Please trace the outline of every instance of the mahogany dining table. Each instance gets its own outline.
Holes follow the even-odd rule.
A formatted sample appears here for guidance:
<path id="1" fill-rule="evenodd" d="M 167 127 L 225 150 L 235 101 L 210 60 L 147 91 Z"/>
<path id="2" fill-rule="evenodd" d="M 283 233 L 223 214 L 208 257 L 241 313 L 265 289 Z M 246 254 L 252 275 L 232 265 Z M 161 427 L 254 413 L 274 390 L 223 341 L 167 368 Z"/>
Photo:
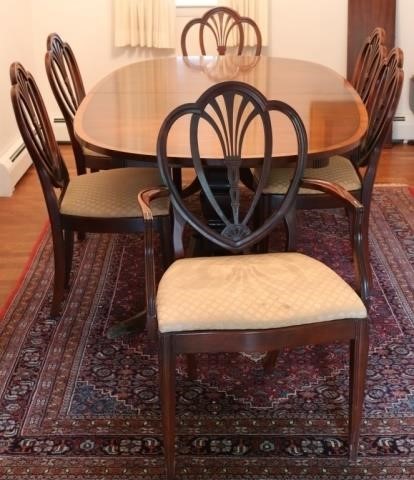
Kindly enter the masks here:
<path id="1" fill-rule="evenodd" d="M 169 112 L 179 105 L 194 101 L 212 84 L 228 80 L 242 81 L 254 86 L 264 94 L 268 100 L 281 100 L 292 106 L 301 116 L 307 131 L 309 148 L 308 153 L 310 161 L 325 159 L 334 154 L 348 153 L 358 146 L 367 128 L 368 116 L 363 102 L 347 80 L 328 67 L 307 61 L 286 58 L 222 56 L 218 57 L 171 57 L 155 58 L 130 64 L 113 71 L 90 90 L 77 110 L 74 121 L 75 133 L 81 144 L 95 151 L 119 159 L 119 165 L 139 163 L 143 160 L 156 162 L 156 142 L 160 126 Z M 282 118 L 275 118 L 274 159 L 288 158 L 296 155 L 296 139 L 287 122 Z M 176 158 L 179 165 L 186 166 L 190 154 L 188 132 L 185 128 L 178 128 L 172 136 L 169 147 L 170 158 Z M 207 130 L 202 140 L 201 151 L 206 162 L 216 166 L 220 156 L 217 143 L 210 141 L 210 134 Z M 262 156 L 253 134 L 244 146 L 244 157 L 254 165 L 254 160 Z"/>

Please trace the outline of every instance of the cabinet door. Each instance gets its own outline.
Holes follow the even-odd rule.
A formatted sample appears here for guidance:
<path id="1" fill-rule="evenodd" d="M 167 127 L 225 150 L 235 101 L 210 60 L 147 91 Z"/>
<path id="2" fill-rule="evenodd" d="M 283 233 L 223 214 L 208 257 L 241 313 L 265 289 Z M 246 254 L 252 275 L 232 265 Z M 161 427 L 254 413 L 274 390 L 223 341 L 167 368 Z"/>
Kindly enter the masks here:
<path id="1" fill-rule="evenodd" d="M 386 33 L 386 44 L 388 48 L 393 48 L 395 39 L 395 22 L 396 0 L 348 0 L 348 39 L 347 62 L 347 78 L 351 80 L 353 71 L 359 52 L 367 37 L 375 27 L 383 27 Z"/>

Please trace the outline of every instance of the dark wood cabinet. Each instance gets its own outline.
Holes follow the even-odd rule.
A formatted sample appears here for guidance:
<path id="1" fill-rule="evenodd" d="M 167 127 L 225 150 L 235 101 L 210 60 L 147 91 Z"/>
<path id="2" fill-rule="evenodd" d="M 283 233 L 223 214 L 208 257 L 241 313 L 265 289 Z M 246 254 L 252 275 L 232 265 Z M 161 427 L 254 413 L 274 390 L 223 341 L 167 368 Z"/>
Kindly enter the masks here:
<path id="1" fill-rule="evenodd" d="M 367 37 L 375 27 L 383 27 L 386 33 L 386 44 L 388 48 L 393 48 L 395 39 L 395 26 L 396 0 L 348 0 L 348 39 L 347 62 L 347 78 L 351 79 L 358 54 Z"/>

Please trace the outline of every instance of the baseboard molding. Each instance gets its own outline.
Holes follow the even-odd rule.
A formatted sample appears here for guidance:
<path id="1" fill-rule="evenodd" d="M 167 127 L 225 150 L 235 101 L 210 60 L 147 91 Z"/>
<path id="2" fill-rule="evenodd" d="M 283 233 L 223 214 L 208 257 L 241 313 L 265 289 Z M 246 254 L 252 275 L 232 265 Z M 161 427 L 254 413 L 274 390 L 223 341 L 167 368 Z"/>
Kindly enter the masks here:
<path id="1" fill-rule="evenodd" d="M 66 125 L 66 124 L 63 118 L 58 116 L 54 116 L 56 117 L 53 117 L 53 128 L 56 139 L 59 143 L 62 142 L 70 142 L 70 140 Z"/>
<path id="2" fill-rule="evenodd" d="M 12 196 L 15 186 L 20 179 L 31 165 L 32 161 L 22 141 L 21 140 L 17 142 L 0 157 L 0 196 L 4 197 L 8 197 Z"/>

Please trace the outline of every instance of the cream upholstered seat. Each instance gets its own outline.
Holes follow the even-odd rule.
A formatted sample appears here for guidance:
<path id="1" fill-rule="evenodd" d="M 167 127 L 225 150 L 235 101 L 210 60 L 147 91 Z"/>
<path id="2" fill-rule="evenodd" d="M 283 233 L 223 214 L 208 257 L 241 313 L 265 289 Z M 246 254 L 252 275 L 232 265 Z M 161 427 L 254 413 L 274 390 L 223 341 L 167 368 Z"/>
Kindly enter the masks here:
<path id="1" fill-rule="evenodd" d="M 345 318 L 364 318 L 368 314 L 361 299 L 349 285 L 331 269 L 319 261 L 299 253 L 271 253 L 262 255 L 241 255 L 182 259 L 174 262 L 164 274 L 159 285 L 157 296 L 157 317 L 160 332 L 179 331 L 277 328 Z"/>
<path id="2" fill-rule="evenodd" d="M 82 146 L 82 150 L 85 156 L 92 156 L 102 158 L 107 158 L 107 155 L 94 151 L 86 147 Z"/>
<path id="3" fill-rule="evenodd" d="M 151 168 L 143 169 L 130 167 L 118 169 L 106 170 L 90 174 L 73 177 L 69 183 L 60 207 L 61 214 L 88 217 L 113 218 L 142 216 L 142 212 L 137 207 L 137 195 L 140 190 L 150 185 L 161 185 L 162 181 L 158 169 Z M 155 215 L 168 215 L 169 206 L 167 199 L 157 199 L 153 205 Z"/>
<path id="4" fill-rule="evenodd" d="M 337 155 L 330 158 L 328 165 L 320 168 L 305 168 L 304 175 L 305 178 L 316 179 L 328 181 L 339 185 L 348 191 L 357 191 L 361 189 L 361 180 L 351 162 L 348 158 Z M 267 184 L 262 193 L 269 194 L 286 194 L 293 175 L 293 169 L 287 167 L 285 168 L 273 168 L 270 173 Z M 300 188 L 298 194 L 321 194 L 320 191 L 304 188 Z"/>

